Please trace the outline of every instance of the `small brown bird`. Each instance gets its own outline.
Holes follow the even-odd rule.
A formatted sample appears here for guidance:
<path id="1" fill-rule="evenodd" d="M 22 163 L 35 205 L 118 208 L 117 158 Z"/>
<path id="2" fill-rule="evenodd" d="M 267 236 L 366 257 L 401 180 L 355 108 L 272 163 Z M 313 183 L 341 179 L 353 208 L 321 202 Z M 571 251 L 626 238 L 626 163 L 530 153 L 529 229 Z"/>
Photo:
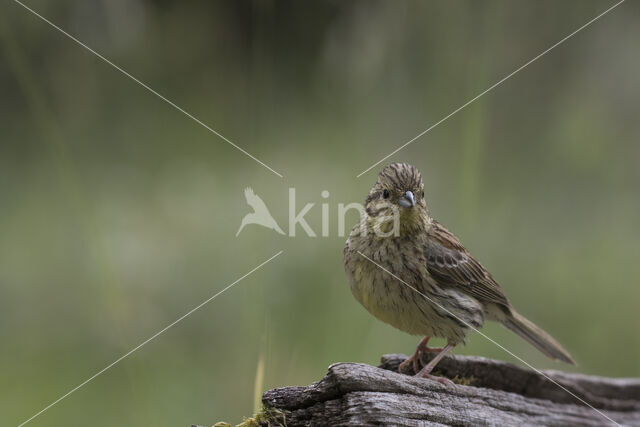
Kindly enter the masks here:
<path id="1" fill-rule="evenodd" d="M 394 163 L 383 169 L 365 201 L 366 212 L 350 233 L 344 251 L 344 262 L 353 295 L 375 317 L 409 334 L 424 336 L 413 356 L 405 361 L 400 369 L 411 362 L 417 375 L 451 385 L 450 380 L 432 375 L 431 371 L 444 355 L 457 345 L 464 342 L 469 332 L 482 326 L 486 319 L 499 322 L 529 342 L 548 357 L 575 365 L 569 353 L 547 333 L 515 311 L 495 279 L 465 248 L 457 237 L 431 217 L 424 196 L 424 186 L 420 172 L 413 166 L 403 163 Z M 443 349 L 426 347 L 430 337 L 446 338 L 447 344 Z M 422 352 L 439 352 L 427 365 L 420 369 Z"/>

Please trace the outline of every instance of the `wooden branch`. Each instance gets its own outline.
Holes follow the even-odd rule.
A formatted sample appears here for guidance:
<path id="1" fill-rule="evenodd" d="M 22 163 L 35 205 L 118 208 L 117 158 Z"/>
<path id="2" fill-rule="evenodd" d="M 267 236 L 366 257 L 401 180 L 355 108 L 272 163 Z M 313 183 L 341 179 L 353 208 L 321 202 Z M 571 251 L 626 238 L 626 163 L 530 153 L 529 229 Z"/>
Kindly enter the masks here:
<path id="1" fill-rule="evenodd" d="M 264 393 L 263 402 L 271 418 L 271 425 L 284 424 L 288 426 L 311 425 L 402 425 L 412 426 L 433 425 L 505 425 L 588 426 L 615 425 L 611 420 L 622 425 L 640 425 L 640 379 L 614 379 L 553 371 L 543 371 L 546 375 L 562 386 L 566 391 L 536 372 L 504 362 L 477 357 L 447 357 L 440 362 L 436 373 L 467 384 L 448 387 L 436 382 L 399 373 L 396 368 L 407 356 L 394 354 L 383 356 L 379 367 L 358 363 L 338 363 L 330 366 L 327 374 L 321 381 L 305 386 L 277 388 Z M 592 409 L 568 392 L 570 392 L 597 409 Z M 428 361 L 432 355 L 426 355 L 424 362 Z"/>

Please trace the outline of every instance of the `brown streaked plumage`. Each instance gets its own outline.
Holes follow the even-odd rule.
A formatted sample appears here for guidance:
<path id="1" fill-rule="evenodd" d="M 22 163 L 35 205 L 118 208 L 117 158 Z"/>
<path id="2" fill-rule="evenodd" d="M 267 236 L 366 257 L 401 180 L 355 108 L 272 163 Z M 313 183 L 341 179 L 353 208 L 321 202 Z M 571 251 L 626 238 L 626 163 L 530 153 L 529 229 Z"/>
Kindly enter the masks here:
<path id="1" fill-rule="evenodd" d="M 377 318 L 407 333 L 425 336 L 418 346 L 415 353 L 405 364 L 412 363 L 418 375 L 446 383 L 451 383 L 444 378 L 431 376 L 431 371 L 442 357 L 455 346 L 464 342 L 469 331 L 481 327 L 485 320 L 497 321 L 516 333 L 549 357 L 569 363 L 575 363 L 567 351 L 548 334 L 515 311 L 499 285 L 487 270 L 469 253 L 456 236 L 431 217 L 424 198 L 424 186 L 420 172 L 413 166 L 403 163 L 394 163 L 383 169 L 365 201 L 365 214 L 351 232 L 344 250 L 344 261 L 352 292 L 357 300 Z M 428 339 L 433 336 L 447 339 L 447 345 L 442 349 L 431 349 L 426 346 Z M 438 355 L 427 365 L 419 370 L 421 354 L 426 351 L 438 351 Z"/>

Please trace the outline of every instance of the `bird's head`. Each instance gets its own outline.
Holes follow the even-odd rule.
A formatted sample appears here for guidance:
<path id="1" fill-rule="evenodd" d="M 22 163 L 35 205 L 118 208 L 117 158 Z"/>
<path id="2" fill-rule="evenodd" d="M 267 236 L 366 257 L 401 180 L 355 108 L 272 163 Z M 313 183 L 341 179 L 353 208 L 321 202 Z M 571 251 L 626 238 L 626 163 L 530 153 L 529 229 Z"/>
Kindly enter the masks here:
<path id="1" fill-rule="evenodd" d="M 365 203 L 365 207 L 368 217 L 371 226 L 378 227 L 383 231 L 388 231 L 394 226 L 393 222 L 397 216 L 399 222 L 398 227 L 399 234 L 411 233 L 419 229 L 427 228 L 430 220 L 426 203 L 424 199 L 424 186 L 421 175 L 417 168 L 406 163 L 393 163 L 384 168 L 380 173 L 375 184 L 370 191 Z"/>

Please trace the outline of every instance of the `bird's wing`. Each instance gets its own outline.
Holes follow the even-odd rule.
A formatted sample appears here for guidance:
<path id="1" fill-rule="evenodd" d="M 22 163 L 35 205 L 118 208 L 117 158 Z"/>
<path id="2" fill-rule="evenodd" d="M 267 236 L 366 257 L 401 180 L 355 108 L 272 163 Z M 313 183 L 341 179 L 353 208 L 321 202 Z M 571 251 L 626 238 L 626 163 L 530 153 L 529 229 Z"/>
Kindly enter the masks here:
<path id="1" fill-rule="evenodd" d="M 250 206 L 257 212 L 263 213 L 263 212 L 268 210 L 262 199 L 257 195 L 254 192 L 249 186 L 245 190 L 245 197 L 248 204 Z"/>
<path id="2" fill-rule="evenodd" d="M 428 231 L 428 241 L 425 251 L 428 272 L 436 279 L 439 284 L 457 288 L 467 293 L 482 302 L 492 302 L 510 308 L 508 300 L 500 287 L 487 270 L 477 261 L 471 255 L 460 242 L 458 238 L 434 220 Z"/>

